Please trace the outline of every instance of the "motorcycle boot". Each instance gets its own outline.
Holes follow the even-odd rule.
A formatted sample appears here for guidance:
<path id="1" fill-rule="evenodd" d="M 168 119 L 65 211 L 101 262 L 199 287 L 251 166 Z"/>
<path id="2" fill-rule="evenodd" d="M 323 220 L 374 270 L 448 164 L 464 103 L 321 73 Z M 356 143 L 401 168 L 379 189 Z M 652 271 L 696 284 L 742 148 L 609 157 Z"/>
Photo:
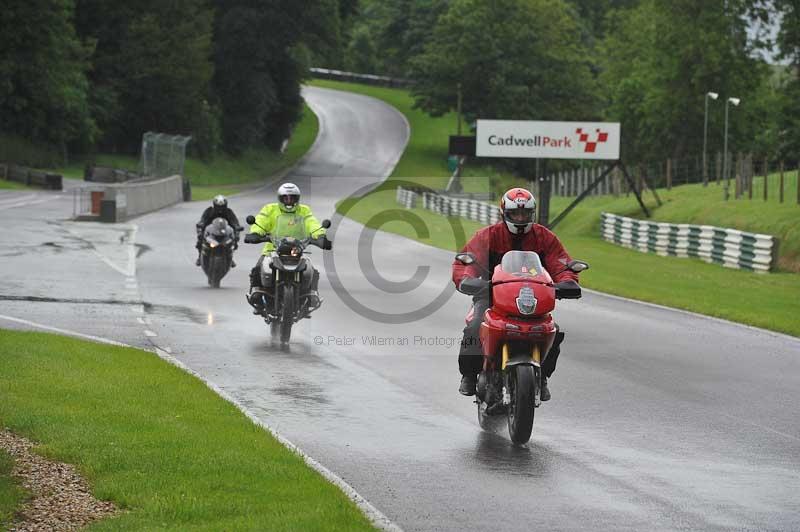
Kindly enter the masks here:
<path id="1" fill-rule="evenodd" d="M 322 300 L 316 290 L 312 290 L 305 294 L 306 302 L 307 308 L 309 313 L 319 308 L 322 304 Z"/>
<path id="2" fill-rule="evenodd" d="M 473 396 L 476 394 L 477 376 L 469 374 L 471 375 L 464 374 L 462 377 L 459 389 L 459 393 L 465 396 Z"/>
<path id="3" fill-rule="evenodd" d="M 540 393 L 540 398 L 543 402 L 551 400 L 551 394 L 548 387 L 548 380 L 546 377 L 542 377 L 542 381 Z"/>
<path id="4" fill-rule="evenodd" d="M 259 315 L 263 314 L 269 297 L 269 295 L 267 291 L 260 287 L 251 287 L 250 292 L 245 296 L 248 302 L 254 309 L 252 314 Z"/>

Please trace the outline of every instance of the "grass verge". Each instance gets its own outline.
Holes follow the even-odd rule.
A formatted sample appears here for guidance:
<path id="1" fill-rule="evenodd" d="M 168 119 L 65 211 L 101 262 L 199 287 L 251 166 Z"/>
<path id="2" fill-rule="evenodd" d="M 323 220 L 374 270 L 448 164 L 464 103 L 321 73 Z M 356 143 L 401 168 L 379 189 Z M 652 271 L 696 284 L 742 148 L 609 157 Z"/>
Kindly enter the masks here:
<path id="1" fill-rule="evenodd" d="M 581 276 L 583 285 L 600 291 L 683 309 L 800 336 L 800 274 L 780 272 L 763 275 L 727 269 L 698 260 L 652 255 L 626 249 L 602 240 L 599 235 L 600 212 L 605 211 L 628 216 L 639 216 L 639 208 L 634 197 L 589 197 L 555 228 L 557 233 L 573 256 L 588 261 L 593 267 Z M 394 197 L 399 178 L 433 188 L 442 188 L 447 178 L 446 168 L 447 136 L 454 133 L 453 117 L 432 118 L 411 107 L 413 102 L 407 91 L 328 81 L 315 80 L 313 85 L 357 92 L 384 100 L 406 115 L 411 125 L 411 141 L 391 179 L 363 198 L 351 198 L 340 203 L 336 210 L 370 227 L 396 233 L 443 249 L 457 250 L 463 243 L 452 228 L 469 238 L 480 225 L 472 221 L 446 218 L 421 209 L 411 211 L 423 221 L 421 234 L 408 223 L 387 213 L 400 208 Z M 665 205 L 657 209 L 652 198 L 648 198 L 648 206 L 654 210 L 653 220 L 716 225 L 775 235 L 780 239 L 780 266 L 791 271 L 800 260 L 800 207 L 792 201 L 798 178 L 787 173 L 785 177 L 786 203 L 779 204 L 774 192 L 766 203 L 762 200 L 722 201 L 722 186 L 687 185 L 658 191 Z M 468 170 L 469 176 L 486 175 L 484 179 L 471 179 L 464 187 L 477 186 L 489 191 L 496 182 L 513 183 L 515 179 L 484 166 Z M 573 198 L 552 198 L 551 219 L 563 210 Z M 764 189 L 756 177 L 754 196 Z M 770 177 L 770 190 L 775 190 L 777 175 Z M 516 185 L 527 186 L 525 181 L 517 178 Z"/>
<path id="2" fill-rule="evenodd" d="M 13 190 L 32 190 L 34 187 L 29 187 L 23 184 L 8 180 L 4 179 L 0 179 L 0 190 L 6 189 Z"/>
<path id="3" fill-rule="evenodd" d="M 330 530 L 371 530 L 369 522 L 344 494 L 307 466 L 299 456 L 291 452 L 196 379 L 150 353 L 135 349 L 101 345 L 54 335 L 3 330 L 0 341 L 0 422 L 15 432 L 40 443 L 37 451 L 50 458 L 77 465 L 99 499 L 114 501 L 127 511 L 120 516 L 94 525 L 93 530 Z"/>
<path id="4" fill-rule="evenodd" d="M 11 476 L 11 472 L 13 467 L 13 461 L 10 455 L 0 449 L 0 529 L 4 530 L 7 529 L 12 521 L 15 511 L 23 501 L 25 494 L 24 490 L 17 484 Z"/>
<path id="5" fill-rule="evenodd" d="M 209 161 L 193 158 L 187 158 L 184 171 L 192 186 L 192 200 L 207 200 L 218 194 L 230 195 L 241 192 L 294 165 L 310 148 L 316 138 L 318 130 L 318 119 L 310 108 L 304 104 L 302 116 L 295 128 L 286 150 L 283 154 L 266 149 L 250 149 L 235 157 L 221 154 Z M 136 157 L 120 155 L 99 154 L 94 157 L 95 165 L 135 170 L 139 167 L 139 161 Z M 87 161 L 76 161 L 67 166 L 53 169 L 67 178 L 83 179 L 84 167 Z"/>

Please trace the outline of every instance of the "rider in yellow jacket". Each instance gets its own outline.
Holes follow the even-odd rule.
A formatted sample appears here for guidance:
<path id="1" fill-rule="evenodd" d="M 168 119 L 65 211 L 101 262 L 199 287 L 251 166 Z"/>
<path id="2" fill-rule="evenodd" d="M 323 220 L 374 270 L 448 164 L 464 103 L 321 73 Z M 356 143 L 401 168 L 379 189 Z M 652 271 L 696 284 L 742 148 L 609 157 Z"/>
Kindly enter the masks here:
<path id="1" fill-rule="evenodd" d="M 264 206 L 255 218 L 255 222 L 250 228 L 251 234 L 262 236 L 269 235 L 275 241 L 288 237 L 293 237 L 299 240 L 307 238 L 322 238 L 326 242 L 326 231 L 313 214 L 309 206 L 300 203 L 300 189 L 292 183 L 285 183 L 278 188 L 278 201 Z M 273 242 L 267 242 L 262 249 L 262 254 L 255 267 L 251 270 L 250 289 L 248 300 L 255 306 L 259 305 L 261 293 L 269 293 L 271 287 L 262 286 L 261 271 L 264 258 L 270 254 L 275 248 Z M 320 301 L 317 290 L 319 277 L 318 271 L 314 269 L 303 281 L 303 289 L 307 290 L 310 306 L 318 306 Z"/>

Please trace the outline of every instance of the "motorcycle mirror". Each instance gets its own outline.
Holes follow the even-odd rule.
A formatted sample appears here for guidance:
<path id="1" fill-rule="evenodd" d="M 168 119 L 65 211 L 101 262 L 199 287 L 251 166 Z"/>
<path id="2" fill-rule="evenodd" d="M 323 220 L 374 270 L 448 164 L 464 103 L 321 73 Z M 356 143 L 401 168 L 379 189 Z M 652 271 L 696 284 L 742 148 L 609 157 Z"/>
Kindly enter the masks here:
<path id="1" fill-rule="evenodd" d="M 321 223 L 322 227 L 327 229 L 328 228 L 331 226 L 331 223 L 329 219 L 324 219 Z"/>
<path id="2" fill-rule="evenodd" d="M 465 265 L 469 265 L 475 263 L 475 259 L 474 255 L 468 252 L 460 253 L 456 255 L 455 259 L 459 262 Z"/>
<path id="3" fill-rule="evenodd" d="M 251 225 L 255 224 L 255 217 L 252 215 L 248 215 L 246 218 L 246 222 Z"/>
<path id="4" fill-rule="evenodd" d="M 583 261 L 577 260 L 573 260 L 567 265 L 567 269 L 568 269 L 576 273 L 582 272 L 583 271 L 589 269 L 589 264 Z"/>

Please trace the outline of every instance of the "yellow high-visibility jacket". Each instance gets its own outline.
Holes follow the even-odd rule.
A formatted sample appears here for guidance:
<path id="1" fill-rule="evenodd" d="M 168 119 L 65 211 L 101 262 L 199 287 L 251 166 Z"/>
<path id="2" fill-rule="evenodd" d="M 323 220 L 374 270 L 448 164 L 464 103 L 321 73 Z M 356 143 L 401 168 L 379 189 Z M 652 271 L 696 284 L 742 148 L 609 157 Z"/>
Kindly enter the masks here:
<path id="1" fill-rule="evenodd" d="M 250 232 L 263 236 L 268 234 L 276 241 L 285 237 L 293 237 L 301 240 L 309 237 L 316 238 L 326 234 L 326 230 L 314 216 L 309 206 L 302 204 L 298 204 L 294 212 L 284 212 L 278 202 L 265 205 L 256 217 L 255 224 L 251 225 Z M 262 254 L 266 255 L 273 251 L 275 247 L 272 242 L 267 242 L 262 250 Z"/>

